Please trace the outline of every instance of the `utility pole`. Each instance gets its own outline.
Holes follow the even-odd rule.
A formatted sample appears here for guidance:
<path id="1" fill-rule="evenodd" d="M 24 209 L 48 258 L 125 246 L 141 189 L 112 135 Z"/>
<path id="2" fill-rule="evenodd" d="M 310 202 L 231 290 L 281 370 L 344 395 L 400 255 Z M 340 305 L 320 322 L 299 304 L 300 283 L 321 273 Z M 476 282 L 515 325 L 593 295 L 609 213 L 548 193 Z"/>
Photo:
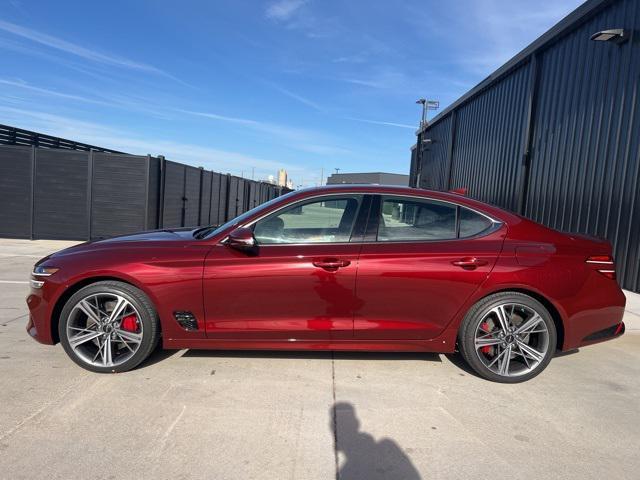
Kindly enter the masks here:
<path id="1" fill-rule="evenodd" d="M 422 111 L 416 146 L 416 174 L 414 187 L 420 188 L 421 173 L 422 167 L 422 157 L 424 138 L 424 133 L 428 125 L 427 116 L 427 110 L 437 110 L 439 107 L 439 101 L 435 100 L 429 100 L 425 98 L 421 98 L 416 101 L 416 104 L 422 104 Z"/>
<path id="2" fill-rule="evenodd" d="M 323 185 L 324 181 L 324 167 L 321 167 L 320 185 L 321 186 Z"/>

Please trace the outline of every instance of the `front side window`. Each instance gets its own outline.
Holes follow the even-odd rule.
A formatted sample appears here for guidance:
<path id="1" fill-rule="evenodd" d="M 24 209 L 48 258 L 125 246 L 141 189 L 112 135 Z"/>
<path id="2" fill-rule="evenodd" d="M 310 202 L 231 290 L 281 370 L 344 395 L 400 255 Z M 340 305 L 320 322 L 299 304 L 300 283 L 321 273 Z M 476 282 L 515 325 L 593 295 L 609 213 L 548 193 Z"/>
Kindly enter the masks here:
<path id="1" fill-rule="evenodd" d="M 336 242 L 349 242 L 361 201 L 361 195 L 343 197 L 332 197 L 312 200 L 292 206 L 258 221 L 254 226 L 254 235 L 258 244 L 338 243 Z"/>
<path id="2" fill-rule="evenodd" d="M 456 238 L 456 206 L 429 200 L 406 198 L 382 197 L 381 210 L 378 229 L 378 241 L 446 240 Z"/>

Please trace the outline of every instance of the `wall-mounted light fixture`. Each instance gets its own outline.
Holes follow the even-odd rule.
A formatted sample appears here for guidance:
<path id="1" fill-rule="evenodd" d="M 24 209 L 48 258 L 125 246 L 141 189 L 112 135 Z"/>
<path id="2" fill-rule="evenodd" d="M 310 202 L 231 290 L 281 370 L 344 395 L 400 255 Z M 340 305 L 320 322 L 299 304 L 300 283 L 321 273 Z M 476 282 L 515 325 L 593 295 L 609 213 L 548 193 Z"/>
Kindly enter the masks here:
<path id="1" fill-rule="evenodd" d="M 603 30 L 593 34 L 589 39 L 595 41 L 599 41 L 612 42 L 618 44 L 624 43 L 629 37 L 628 32 L 623 29 L 611 29 L 607 30 Z"/>

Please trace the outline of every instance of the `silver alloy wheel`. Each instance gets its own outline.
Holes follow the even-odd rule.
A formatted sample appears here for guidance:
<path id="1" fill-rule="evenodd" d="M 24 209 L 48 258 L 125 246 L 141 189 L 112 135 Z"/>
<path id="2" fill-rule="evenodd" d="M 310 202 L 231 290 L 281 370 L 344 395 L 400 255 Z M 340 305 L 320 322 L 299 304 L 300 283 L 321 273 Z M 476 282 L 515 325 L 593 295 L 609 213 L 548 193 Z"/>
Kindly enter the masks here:
<path id="1" fill-rule="evenodd" d="M 476 328 L 474 339 L 476 353 L 484 366 L 494 373 L 502 376 L 513 377 L 526 374 L 536 369 L 546 356 L 549 348 L 549 332 L 546 324 L 542 316 L 529 306 L 517 303 L 505 303 L 494 307 L 481 319 Z"/>
<path id="2" fill-rule="evenodd" d="M 88 295 L 79 301 L 71 310 L 67 324 L 66 331 L 69 344 L 74 353 L 87 364 L 98 367 L 111 367 L 121 365 L 131 358 L 139 350 L 143 337 L 143 325 L 138 310 L 123 296 L 112 293 L 98 293 Z M 122 321 L 128 317 L 126 325 Z M 135 330 L 130 327 L 135 326 Z"/>

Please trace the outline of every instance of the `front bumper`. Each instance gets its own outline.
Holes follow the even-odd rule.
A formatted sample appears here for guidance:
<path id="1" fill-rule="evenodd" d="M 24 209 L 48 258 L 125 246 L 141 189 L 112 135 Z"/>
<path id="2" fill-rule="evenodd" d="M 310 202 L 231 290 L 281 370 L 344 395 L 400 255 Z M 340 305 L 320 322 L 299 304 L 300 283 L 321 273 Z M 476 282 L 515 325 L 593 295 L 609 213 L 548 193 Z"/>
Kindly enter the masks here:
<path id="1" fill-rule="evenodd" d="M 32 289 L 26 300 L 29 310 L 29 318 L 26 327 L 27 332 L 31 337 L 41 343 L 51 345 L 56 343 L 53 337 L 51 326 L 51 319 L 53 304 L 50 300 L 50 293 L 46 286 L 41 289 Z"/>

